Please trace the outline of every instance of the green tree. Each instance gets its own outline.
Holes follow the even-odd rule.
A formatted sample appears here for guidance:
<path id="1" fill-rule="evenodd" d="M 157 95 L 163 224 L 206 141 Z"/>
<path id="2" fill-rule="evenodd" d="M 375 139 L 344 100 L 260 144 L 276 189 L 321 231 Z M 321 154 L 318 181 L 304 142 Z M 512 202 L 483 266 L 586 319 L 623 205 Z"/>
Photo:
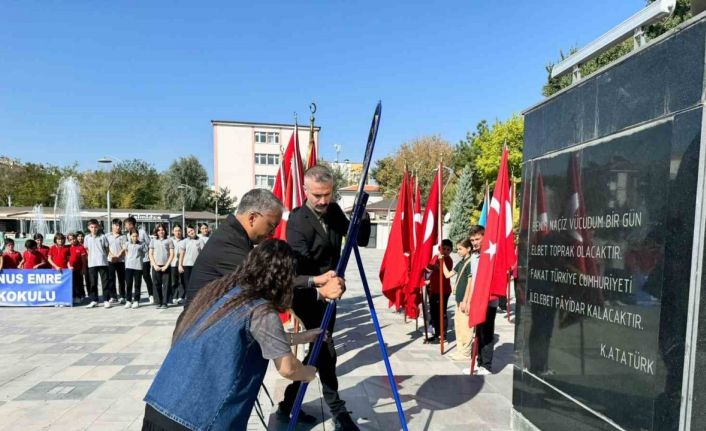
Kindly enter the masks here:
<path id="1" fill-rule="evenodd" d="M 443 159 L 446 166 L 453 161 L 454 149 L 448 142 L 436 134 L 415 139 L 404 143 L 393 155 L 377 160 L 375 165 L 371 170 L 371 176 L 381 188 L 384 195 L 392 198 L 399 190 L 405 167 L 418 178 L 423 200 L 426 200 L 439 162 Z M 452 182 L 456 180 L 454 174 L 447 177 Z M 448 195 L 444 192 L 444 201 Z"/>
<path id="2" fill-rule="evenodd" d="M 514 115 L 505 121 L 497 121 L 489 127 L 485 120 L 478 124 L 475 132 L 468 133 L 466 139 L 456 146 L 453 159 L 455 171 L 460 171 L 470 166 L 473 188 L 472 201 L 472 219 L 477 220 L 482 204 L 486 182 L 490 186 L 491 193 L 497 176 L 503 145 L 507 144 L 509 151 L 508 163 L 512 182 L 519 183 L 521 174 L 522 151 L 524 142 L 524 125 L 523 118 L 518 115 Z M 457 189 L 461 189 L 460 185 Z"/>
<path id="3" fill-rule="evenodd" d="M 677 26 L 691 17 L 691 0 L 677 0 L 674 13 L 669 17 L 652 25 L 648 26 L 645 33 L 648 40 L 655 38 Z M 633 47 L 633 40 L 630 38 L 585 63 L 580 65 L 581 76 L 585 77 L 613 62 L 624 55 L 632 51 Z M 558 78 L 551 78 L 551 72 L 554 66 L 552 62 L 545 67 L 548 73 L 548 82 L 543 86 L 542 94 L 547 97 L 571 85 L 572 81 L 571 74 L 566 74 Z M 561 50 L 560 52 L 560 61 L 567 57 Z M 568 55 L 574 54 L 577 50 L 575 47 L 570 50 Z M 651 3 L 655 0 L 647 0 L 647 4 Z"/>
<path id="4" fill-rule="evenodd" d="M 209 196 L 209 207 L 208 211 L 215 211 L 217 202 L 218 215 L 227 215 L 233 212 L 237 207 L 238 198 L 232 195 L 230 189 L 227 187 L 219 187 L 218 193 L 212 192 Z"/>
<path id="5" fill-rule="evenodd" d="M 207 210 L 210 206 L 210 196 L 211 192 L 208 187 L 208 176 L 206 171 L 196 156 L 187 156 L 175 160 L 165 172 L 161 175 L 161 188 L 162 204 L 164 208 L 173 209 L 181 209 L 183 202 L 187 210 Z M 188 186 L 182 189 L 177 188 L 182 185 Z"/>
<path id="6" fill-rule="evenodd" d="M 110 171 L 106 170 L 89 170 L 82 173 L 79 177 L 79 181 L 81 189 L 81 196 L 84 208 L 107 208 L 107 190 L 110 179 Z M 111 206 L 114 206 L 112 199 L 113 191 L 111 188 Z"/>
<path id="7" fill-rule="evenodd" d="M 158 186 L 160 177 L 158 171 L 150 164 L 144 160 L 136 159 L 119 162 L 113 169 L 112 173 L 113 181 L 113 185 L 111 189 L 111 195 L 112 205 L 117 208 L 129 208 L 140 209 L 153 208 L 158 204 L 160 197 L 160 190 Z"/>
<path id="8" fill-rule="evenodd" d="M 467 165 L 463 170 L 457 184 L 456 191 L 450 213 L 451 221 L 451 225 L 448 237 L 455 243 L 467 237 L 471 222 L 471 217 L 473 208 L 472 173 L 470 165 Z"/>
<path id="9" fill-rule="evenodd" d="M 52 194 L 56 193 L 59 182 L 63 176 L 75 174 L 76 168 L 72 166 L 64 168 L 48 164 L 22 163 L 18 160 L 3 159 L 0 168 L 0 183 L 3 191 L 1 196 L 3 203 L 7 203 L 8 195 L 12 197 L 12 205 L 17 206 L 32 206 L 38 204 L 46 206 L 53 206 L 54 200 Z"/>

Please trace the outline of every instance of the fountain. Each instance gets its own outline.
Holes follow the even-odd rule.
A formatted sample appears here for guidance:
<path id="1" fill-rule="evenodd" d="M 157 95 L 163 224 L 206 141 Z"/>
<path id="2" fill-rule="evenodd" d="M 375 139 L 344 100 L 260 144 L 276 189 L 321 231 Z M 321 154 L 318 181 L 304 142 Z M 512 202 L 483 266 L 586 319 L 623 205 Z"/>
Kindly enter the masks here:
<path id="1" fill-rule="evenodd" d="M 50 230 L 45 220 L 43 212 L 42 205 L 34 205 L 32 213 L 32 217 L 30 225 L 30 229 L 29 233 L 34 234 L 38 233 L 43 235 L 45 237 L 49 234 Z"/>
<path id="2" fill-rule="evenodd" d="M 82 226 L 80 214 L 81 201 L 80 190 L 80 186 L 75 177 L 68 177 L 61 180 L 57 191 L 57 195 L 55 205 L 55 212 L 59 222 L 57 231 L 65 234 L 81 230 Z"/>

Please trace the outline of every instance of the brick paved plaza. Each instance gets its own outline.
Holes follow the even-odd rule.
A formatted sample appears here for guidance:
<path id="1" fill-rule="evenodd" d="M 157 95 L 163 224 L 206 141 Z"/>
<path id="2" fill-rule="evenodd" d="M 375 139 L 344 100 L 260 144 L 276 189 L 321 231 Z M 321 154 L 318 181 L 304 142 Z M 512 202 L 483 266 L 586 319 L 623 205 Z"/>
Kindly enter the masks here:
<path id="1" fill-rule="evenodd" d="M 181 311 L 180 307 L 157 311 L 154 306 L 145 306 L 135 310 L 126 310 L 121 307 L 88 309 L 80 308 L 0 309 L 0 430 L 140 430 L 144 407 L 143 398 L 168 349 L 175 320 Z M 497 316 L 496 331 L 500 339 L 495 347 L 494 375 L 468 377 L 460 373 L 467 363 L 455 362 L 440 354 L 438 345 L 424 345 L 422 332 L 415 330 L 415 321 L 404 323 L 403 317 L 387 308 L 387 300 L 379 294 L 380 288 L 377 274 L 383 251 L 364 249 L 362 253 L 391 362 L 397 381 L 410 430 L 510 430 L 512 371 L 513 327 L 502 315 Z M 348 292 L 339 304 L 335 338 L 338 355 L 338 372 L 341 394 L 362 430 L 399 430 L 399 422 L 355 262 L 351 260 L 347 274 Z M 271 366 L 264 383 L 276 401 L 281 399 L 286 383 Z M 311 414 L 321 418 L 320 389 L 315 380 L 309 388 L 304 408 Z M 333 424 L 324 404 L 325 421 L 309 430 L 333 430 Z M 267 416 L 272 409 L 266 396 L 261 392 L 260 399 Z M 265 429 L 254 414 L 249 429 Z M 455 352 L 455 343 L 451 334 L 446 357 Z M 271 417 L 268 429 L 286 429 Z"/>

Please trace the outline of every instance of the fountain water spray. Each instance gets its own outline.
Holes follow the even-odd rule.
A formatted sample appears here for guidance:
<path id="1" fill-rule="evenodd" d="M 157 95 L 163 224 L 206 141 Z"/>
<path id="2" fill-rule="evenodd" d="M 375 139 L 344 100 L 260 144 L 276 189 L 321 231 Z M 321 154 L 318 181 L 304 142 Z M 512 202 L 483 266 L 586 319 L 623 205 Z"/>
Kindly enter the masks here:
<path id="1" fill-rule="evenodd" d="M 45 220 L 43 212 L 42 205 L 34 205 L 32 213 L 32 217 L 30 225 L 30 234 L 41 234 L 45 237 L 49 234 L 50 230 Z"/>
<path id="2" fill-rule="evenodd" d="M 81 199 L 80 190 L 80 186 L 75 177 L 68 177 L 61 180 L 57 192 L 57 199 L 56 212 L 59 223 L 59 227 L 58 231 L 65 234 L 75 232 L 81 230 L 82 226 L 80 215 Z"/>

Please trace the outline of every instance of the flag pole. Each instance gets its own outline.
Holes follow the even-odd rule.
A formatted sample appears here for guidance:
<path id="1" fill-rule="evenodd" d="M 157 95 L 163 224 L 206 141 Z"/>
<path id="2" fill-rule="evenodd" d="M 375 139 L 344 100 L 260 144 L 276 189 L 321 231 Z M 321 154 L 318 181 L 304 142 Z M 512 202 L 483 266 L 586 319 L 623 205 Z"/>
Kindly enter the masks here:
<path id="1" fill-rule="evenodd" d="M 474 375 L 478 346 L 478 339 L 476 331 L 476 327 L 474 325 L 473 329 L 472 334 L 471 344 L 472 342 L 471 352 L 470 376 Z"/>
<path id="2" fill-rule="evenodd" d="M 442 251 L 440 260 L 438 260 L 439 266 L 439 306 L 440 312 L 439 316 L 440 340 L 440 351 L 443 356 L 444 353 L 444 344 L 445 340 L 444 333 L 445 333 L 444 326 L 444 297 L 443 293 L 444 281 L 444 274 L 445 258 Z M 438 183 L 437 185 L 439 197 L 438 210 L 438 241 L 440 248 L 443 237 L 442 193 L 443 191 L 442 186 L 443 182 L 442 178 L 443 176 L 443 159 L 439 162 Z"/>
<path id="3" fill-rule="evenodd" d="M 405 191 L 409 187 L 409 183 L 407 179 L 407 163 L 406 160 L 404 164 L 403 181 L 405 181 Z M 404 322 L 406 325 L 407 321 L 407 315 L 406 311 L 403 305 L 403 312 Z M 401 299 L 402 297 L 403 289 L 400 289 L 400 291 L 398 291 L 397 296 Z M 410 193 L 406 192 L 406 196 L 404 196 L 405 201 L 403 202 L 407 202 L 407 198 L 409 194 Z M 395 310 L 396 314 L 399 310 L 397 308 L 397 304 L 395 304 Z M 410 215 L 410 214 L 403 215 L 409 219 Z M 398 203 L 401 198 L 403 197 L 399 196 L 398 197 Z M 413 220 L 413 215 L 411 215 L 412 217 L 412 222 Z M 406 208 L 406 206 L 403 210 L 403 212 Z M 413 223 L 411 227 L 414 227 Z M 404 245 L 404 240 L 403 243 Z M 409 280 L 409 275 L 408 278 Z"/>
<path id="4" fill-rule="evenodd" d="M 418 180 L 417 176 L 418 174 L 418 170 L 416 175 L 414 175 L 414 180 L 415 184 L 412 193 L 412 200 L 413 198 L 412 207 L 412 229 L 413 241 L 415 248 L 415 254 L 416 252 L 417 245 L 416 224 L 415 218 L 416 216 L 415 210 L 416 206 L 415 203 L 417 190 L 418 186 Z M 425 328 L 424 327 L 425 335 L 425 339 L 428 338 L 427 333 L 425 312 L 425 303 L 422 304 L 423 317 Z M 418 331 L 418 314 L 415 320 L 415 327 Z M 421 296 L 424 298 L 424 295 Z M 414 164 L 413 169 L 414 171 Z"/>
<path id="5" fill-rule="evenodd" d="M 511 310 L 511 292 L 512 274 L 512 270 L 509 270 L 507 277 L 506 300 L 506 317 L 508 322 L 511 322 L 510 312 Z M 511 173 L 510 177 L 511 183 L 510 191 L 511 207 L 511 215 L 510 213 L 511 220 L 514 220 L 515 198 L 515 184 Z"/>
<path id="6" fill-rule="evenodd" d="M 316 157 L 318 157 L 317 147 L 314 136 L 315 131 L 314 129 L 315 119 L 315 115 L 317 108 L 316 104 L 313 101 L 310 105 L 311 116 L 310 117 L 310 128 L 309 145 L 307 157 L 306 168 L 309 169 L 317 163 Z M 312 153 L 316 155 L 316 156 L 312 162 L 311 159 Z M 309 165 L 310 160 L 313 164 Z"/>

